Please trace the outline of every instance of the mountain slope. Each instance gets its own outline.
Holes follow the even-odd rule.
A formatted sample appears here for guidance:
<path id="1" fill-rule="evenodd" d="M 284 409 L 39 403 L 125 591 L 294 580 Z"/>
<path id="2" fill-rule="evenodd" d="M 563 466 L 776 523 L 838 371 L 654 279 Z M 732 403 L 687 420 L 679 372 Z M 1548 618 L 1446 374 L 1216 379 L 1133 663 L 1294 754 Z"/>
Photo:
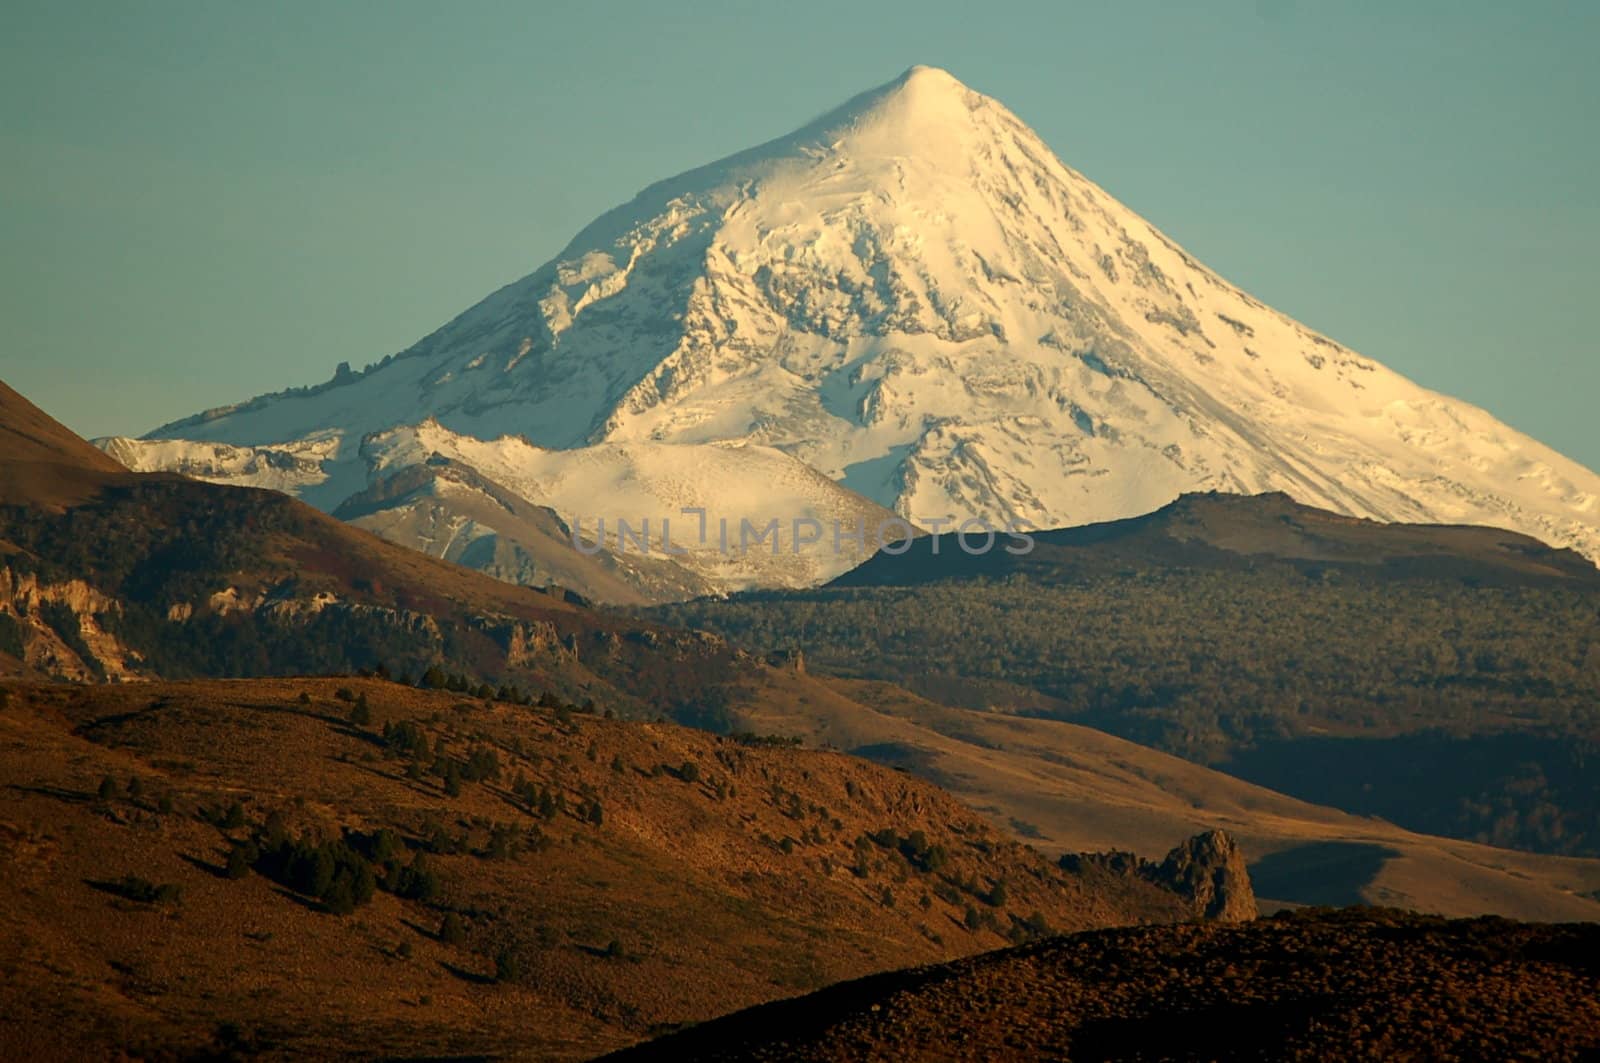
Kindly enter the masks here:
<path id="1" fill-rule="evenodd" d="M 405 352 L 320 385 L 219 409 L 157 429 L 152 436 L 247 444 L 283 443 L 337 430 L 346 463 L 366 434 L 435 417 L 450 430 L 485 438 L 518 432 L 540 446 L 736 441 L 777 447 L 925 527 L 947 518 L 1058 527 L 1143 513 L 1188 490 L 1285 491 L 1301 502 L 1365 518 L 1504 526 L 1600 559 L 1600 477 L 1470 406 L 1428 391 L 1270 309 L 1223 280 L 1057 157 L 1011 112 L 940 71 L 920 66 L 786 137 L 651 187 L 586 228 L 555 260 L 492 295 Z"/>

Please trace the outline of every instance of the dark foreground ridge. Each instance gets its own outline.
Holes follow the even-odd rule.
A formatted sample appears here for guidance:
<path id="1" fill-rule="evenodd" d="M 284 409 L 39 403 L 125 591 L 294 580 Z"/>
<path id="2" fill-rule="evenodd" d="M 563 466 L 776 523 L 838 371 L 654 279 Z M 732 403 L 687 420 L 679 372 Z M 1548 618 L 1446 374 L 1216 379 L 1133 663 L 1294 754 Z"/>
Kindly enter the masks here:
<path id="1" fill-rule="evenodd" d="M 1491 918 L 1453 921 L 1384 909 L 1303 910 L 1241 925 L 1197 924 L 1087 932 L 948 963 L 864 978 L 799 998 L 760 1006 L 606 1057 L 615 1060 L 749 1060 L 1234 1059 L 1311 1060 L 1374 1059 L 1593 1059 L 1600 1041 L 1600 925 L 1536 925 Z"/>

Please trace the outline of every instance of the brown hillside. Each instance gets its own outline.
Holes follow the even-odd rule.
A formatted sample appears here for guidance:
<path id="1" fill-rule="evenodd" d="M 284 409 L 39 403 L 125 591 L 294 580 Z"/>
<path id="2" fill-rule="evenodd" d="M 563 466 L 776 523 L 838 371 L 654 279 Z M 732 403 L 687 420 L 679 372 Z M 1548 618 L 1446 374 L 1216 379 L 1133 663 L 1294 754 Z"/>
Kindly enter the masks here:
<path id="1" fill-rule="evenodd" d="M 878 970 L 960 956 L 1051 931 L 1183 917 L 1189 900 L 1146 882 L 1098 873 L 1068 874 L 927 783 L 856 758 L 723 738 L 674 726 L 616 721 L 561 709 L 512 706 L 370 680 L 289 680 L 77 687 L 12 685 L 0 714 L 0 890 L 0 1057 L 101 1058 L 113 1044 L 160 1056 L 247 1045 L 271 1057 L 474 1054 L 577 1059 L 674 1026 Z M 334 914 L 353 894 L 302 884 L 272 862 L 276 834 L 368 853 L 380 888 L 348 914 Z M 405 884 L 425 871 L 438 885 L 424 896 Z M 471 778 L 492 750 L 493 778 Z M 350 723 L 364 697 L 368 723 Z"/>

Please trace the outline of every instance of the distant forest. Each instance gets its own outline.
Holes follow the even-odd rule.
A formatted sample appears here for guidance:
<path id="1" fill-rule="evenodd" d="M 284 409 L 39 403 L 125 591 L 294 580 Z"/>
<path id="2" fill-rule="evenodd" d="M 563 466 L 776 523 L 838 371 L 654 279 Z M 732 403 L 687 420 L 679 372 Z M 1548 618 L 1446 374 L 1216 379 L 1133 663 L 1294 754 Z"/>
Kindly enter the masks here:
<path id="1" fill-rule="evenodd" d="M 1245 570 L 1126 570 L 1045 585 L 1021 577 L 918 585 L 760 593 L 660 607 L 651 614 L 670 623 L 714 631 L 751 650 L 801 649 L 810 667 L 835 674 L 892 680 L 945 701 L 1082 723 L 1317 801 L 1429 831 L 1540 851 L 1600 855 L 1600 600 L 1592 590 L 1561 585 L 1475 586 L 1457 580 L 1375 580 L 1337 570 L 1309 575 L 1288 565 Z"/>

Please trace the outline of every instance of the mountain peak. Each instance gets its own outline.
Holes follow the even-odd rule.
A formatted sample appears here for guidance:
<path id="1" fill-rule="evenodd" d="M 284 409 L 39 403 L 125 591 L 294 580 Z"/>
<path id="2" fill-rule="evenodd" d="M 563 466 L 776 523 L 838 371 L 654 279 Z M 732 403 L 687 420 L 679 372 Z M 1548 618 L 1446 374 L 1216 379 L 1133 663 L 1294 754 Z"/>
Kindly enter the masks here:
<path id="1" fill-rule="evenodd" d="M 983 98 L 943 68 L 920 64 L 912 66 L 887 86 L 888 94 L 904 100 L 913 108 L 943 108 L 952 105 L 968 106 L 971 100 Z"/>
<path id="2" fill-rule="evenodd" d="M 656 184 L 586 227 L 556 259 L 490 296 L 402 354 L 336 386 L 281 395 L 173 427 L 191 439 L 273 444 L 339 428 L 347 462 L 364 435 L 433 417 L 447 430 L 487 440 L 514 433 L 545 449 L 636 443 L 754 443 L 774 448 L 924 527 L 947 520 L 1053 529 L 1149 513 L 1187 491 L 1286 492 L 1298 502 L 1358 518 L 1501 525 L 1600 559 L 1600 477 L 1473 408 L 1424 389 L 1242 293 L 1061 159 L 1009 110 L 934 66 L 916 66 L 785 136 Z"/>

